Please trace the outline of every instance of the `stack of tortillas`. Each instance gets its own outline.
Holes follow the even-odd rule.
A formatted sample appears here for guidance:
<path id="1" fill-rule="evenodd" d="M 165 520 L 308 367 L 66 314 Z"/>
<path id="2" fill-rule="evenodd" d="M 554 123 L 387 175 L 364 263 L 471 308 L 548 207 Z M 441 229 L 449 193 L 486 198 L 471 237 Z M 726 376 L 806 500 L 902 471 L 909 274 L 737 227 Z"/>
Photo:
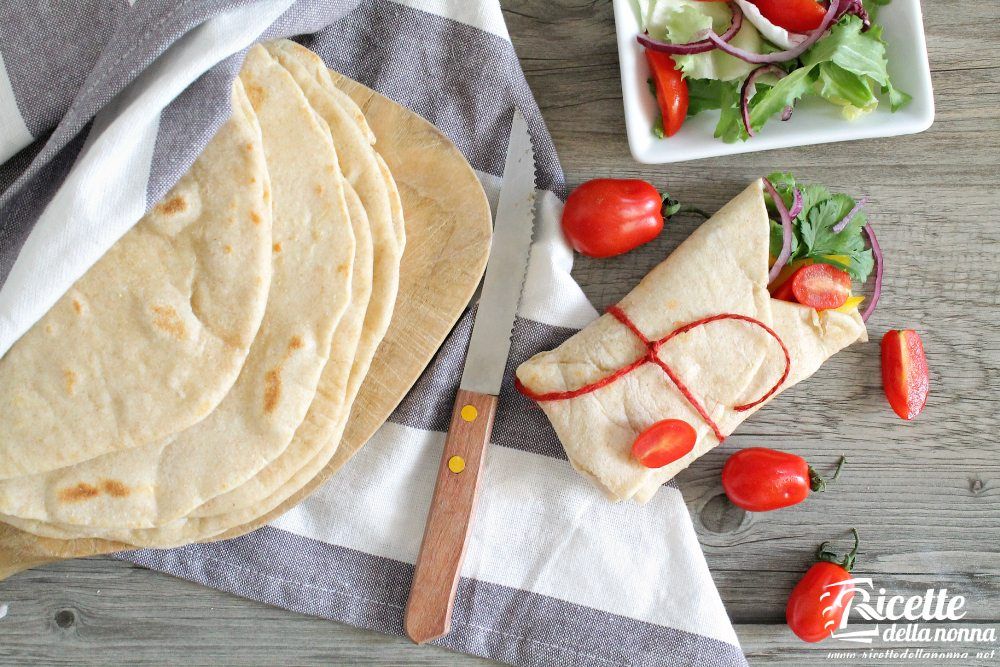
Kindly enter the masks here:
<path id="1" fill-rule="evenodd" d="M 376 138 L 359 107 L 315 54 L 293 42 L 283 41 L 252 47 L 232 92 L 232 115 L 186 174 L 0 361 L 0 522 L 40 538 L 83 542 L 92 553 L 125 545 L 167 547 L 220 537 L 273 511 L 311 482 L 335 454 L 359 389 L 393 316 L 405 239 L 403 209 L 392 173 L 374 147 Z"/>

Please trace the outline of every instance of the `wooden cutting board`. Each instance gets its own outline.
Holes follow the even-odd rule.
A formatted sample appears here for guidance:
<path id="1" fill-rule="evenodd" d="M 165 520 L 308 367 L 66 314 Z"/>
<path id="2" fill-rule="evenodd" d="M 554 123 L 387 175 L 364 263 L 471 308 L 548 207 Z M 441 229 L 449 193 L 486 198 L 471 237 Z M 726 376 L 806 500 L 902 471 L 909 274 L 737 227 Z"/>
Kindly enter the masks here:
<path id="1" fill-rule="evenodd" d="M 347 91 L 363 111 L 377 139 L 375 147 L 388 164 L 398 186 L 404 210 L 406 244 L 401 263 L 399 291 L 393 319 L 357 397 L 344 437 L 332 461 L 310 482 L 273 511 L 254 521 L 231 530 L 215 539 L 231 538 L 251 531 L 287 512 L 337 472 L 371 437 L 414 384 L 472 298 L 485 269 L 492 236 L 492 219 L 489 204 L 476 174 L 459 151 L 435 126 L 393 101 L 360 84 L 335 74 L 336 85 Z M 128 545 L 100 540 L 59 540 L 37 537 L 0 523 L 0 579 L 50 561 L 107 553 L 132 548 Z"/>

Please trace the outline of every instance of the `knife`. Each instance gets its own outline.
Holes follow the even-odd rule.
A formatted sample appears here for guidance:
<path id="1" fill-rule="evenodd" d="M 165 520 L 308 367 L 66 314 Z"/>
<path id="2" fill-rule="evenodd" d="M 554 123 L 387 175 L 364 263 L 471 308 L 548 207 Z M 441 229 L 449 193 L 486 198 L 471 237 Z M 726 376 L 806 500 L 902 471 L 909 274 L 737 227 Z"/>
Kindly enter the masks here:
<path id="1" fill-rule="evenodd" d="M 515 109 L 495 220 L 494 233 L 479 304 L 438 472 L 436 484 L 404 616 L 404 630 L 415 643 L 422 644 L 448 634 L 454 600 L 474 509 L 485 450 L 490 440 L 499 393 L 510 348 L 513 325 L 526 273 L 534 226 L 535 168 L 534 152 L 526 123 L 521 113 Z"/>

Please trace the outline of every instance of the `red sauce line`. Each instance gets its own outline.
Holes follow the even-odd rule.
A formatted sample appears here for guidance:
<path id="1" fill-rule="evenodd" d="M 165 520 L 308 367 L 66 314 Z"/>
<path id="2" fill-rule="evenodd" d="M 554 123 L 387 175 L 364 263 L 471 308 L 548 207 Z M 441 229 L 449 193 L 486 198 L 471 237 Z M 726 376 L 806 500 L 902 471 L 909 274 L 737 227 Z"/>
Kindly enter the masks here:
<path id="1" fill-rule="evenodd" d="M 700 319 L 678 328 L 659 340 L 651 342 L 619 306 L 611 306 L 607 311 L 632 332 L 643 344 L 647 349 L 644 355 L 626 366 L 595 382 L 569 391 L 537 393 L 524 386 L 519 379 L 515 377 L 515 387 L 520 393 L 538 402 L 566 400 L 587 394 L 609 385 L 624 376 L 647 363 L 653 363 L 661 368 L 678 390 L 711 428 L 717 439 L 721 442 L 725 437 L 718 426 L 711 418 L 708 413 L 670 366 L 658 357 L 658 353 L 660 348 L 675 337 L 712 322 L 729 319 L 746 322 L 759 327 L 777 341 L 784 355 L 785 365 L 781 378 L 761 397 L 753 402 L 733 407 L 734 411 L 746 411 L 762 403 L 775 394 L 788 377 L 791 364 L 789 351 L 779 335 L 764 323 L 752 317 L 737 314 L 725 313 Z"/>

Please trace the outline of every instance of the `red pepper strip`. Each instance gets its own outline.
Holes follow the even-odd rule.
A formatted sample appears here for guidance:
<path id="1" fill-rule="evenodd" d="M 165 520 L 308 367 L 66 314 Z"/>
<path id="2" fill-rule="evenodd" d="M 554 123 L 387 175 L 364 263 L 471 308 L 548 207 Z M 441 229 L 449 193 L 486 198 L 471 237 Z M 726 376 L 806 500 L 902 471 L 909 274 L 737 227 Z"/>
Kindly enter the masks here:
<path id="1" fill-rule="evenodd" d="M 662 369 L 685 398 L 711 428 L 717 439 L 722 442 L 725 438 L 718 426 L 711 418 L 705 409 L 668 365 L 658 357 L 659 349 L 674 337 L 706 324 L 725 319 L 731 319 L 748 322 L 761 328 L 777 341 L 781 348 L 785 358 L 785 367 L 781 378 L 760 398 L 750 403 L 734 407 L 734 411 L 746 411 L 769 399 L 781 386 L 789 376 L 791 361 L 787 347 L 775 331 L 762 322 L 749 316 L 727 313 L 700 319 L 676 329 L 664 337 L 656 341 L 650 341 L 636 326 L 623 310 L 617 306 L 611 306 L 607 311 L 630 330 L 647 348 L 646 354 L 630 364 L 595 382 L 573 390 L 540 394 L 532 391 L 515 378 L 515 386 L 518 391 L 527 397 L 539 402 L 548 401 L 566 400 L 590 393 L 609 385 L 621 377 L 648 363 L 654 363 Z"/>

